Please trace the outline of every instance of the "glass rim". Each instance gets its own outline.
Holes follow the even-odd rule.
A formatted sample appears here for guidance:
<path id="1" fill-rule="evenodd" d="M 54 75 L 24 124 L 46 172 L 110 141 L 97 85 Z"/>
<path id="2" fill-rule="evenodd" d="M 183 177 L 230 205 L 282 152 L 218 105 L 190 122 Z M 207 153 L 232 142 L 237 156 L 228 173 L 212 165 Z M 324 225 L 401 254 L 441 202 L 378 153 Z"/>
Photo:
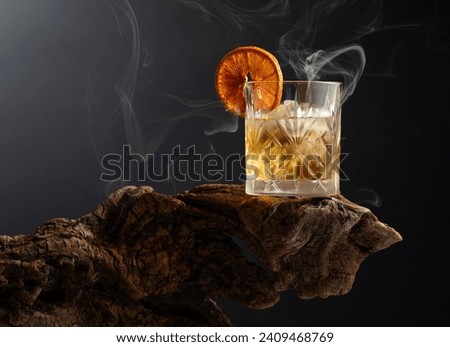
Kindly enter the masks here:
<path id="1" fill-rule="evenodd" d="M 245 85 L 249 85 L 265 83 L 272 83 L 293 84 L 318 84 L 329 85 L 342 86 L 343 84 L 342 82 L 338 81 L 330 81 L 310 80 L 285 80 L 281 81 L 277 80 L 268 80 L 266 81 L 247 81 L 246 80 Z"/>

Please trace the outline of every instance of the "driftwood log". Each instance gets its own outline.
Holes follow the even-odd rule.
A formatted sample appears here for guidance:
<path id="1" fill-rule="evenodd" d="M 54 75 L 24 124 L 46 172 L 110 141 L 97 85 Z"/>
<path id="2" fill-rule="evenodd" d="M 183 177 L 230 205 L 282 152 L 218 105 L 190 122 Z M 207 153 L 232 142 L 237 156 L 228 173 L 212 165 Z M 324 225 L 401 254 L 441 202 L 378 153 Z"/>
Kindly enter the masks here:
<path id="1" fill-rule="evenodd" d="M 394 230 L 381 222 L 367 209 L 350 202 L 341 196 L 317 198 L 283 198 L 245 195 L 242 185 L 204 185 L 175 196 L 158 194 L 150 187 L 126 187 L 114 193 L 91 213 L 75 220 L 61 218 L 50 220 L 30 235 L 0 236 L 0 326 L 219 326 L 232 324 L 214 300 L 220 297 L 230 298 L 256 309 L 266 308 L 276 304 L 282 291 L 295 288 L 300 298 L 324 297 L 345 294 L 350 290 L 360 263 L 370 254 L 383 249 L 401 240 L 401 236 Z"/>

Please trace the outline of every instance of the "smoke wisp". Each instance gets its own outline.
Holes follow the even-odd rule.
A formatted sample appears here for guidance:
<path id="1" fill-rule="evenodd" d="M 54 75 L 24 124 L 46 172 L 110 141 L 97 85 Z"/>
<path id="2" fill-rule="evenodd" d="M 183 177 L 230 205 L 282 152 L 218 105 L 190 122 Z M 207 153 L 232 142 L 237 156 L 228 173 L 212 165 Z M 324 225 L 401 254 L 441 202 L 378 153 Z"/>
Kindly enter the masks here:
<path id="1" fill-rule="evenodd" d="M 233 133 L 238 132 L 239 119 L 226 113 L 216 98 L 213 85 L 215 68 L 221 57 L 228 51 L 237 46 L 250 44 L 259 45 L 273 52 L 280 62 L 286 79 L 327 80 L 341 81 L 343 85 L 342 103 L 346 101 L 354 92 L 366 66 L 366 54 L 359 40 L 364 37 L 382 29 L 381 0 L 325 0 L 309 1 L 275 0 L 262 2 L 226 0 L 173 0 L 165 1 L 159 0 L 146 4 L 145 9 L 139 13 L 144 19 L 151 18 L 151 31 L 145 20 L 138 24 L 138 16 L 128 0 L 103 1 L 108 7 L 117 25 L 117 32 L 128 42 L 128 59 L 117 79 L 111 84 L 95 75 L 90 76 L 87 100 L 92 141 L 99 157 L 116 149 L 124 143 L 129 144 L 134 152 L 142 154 L 156 153 L 179 125 L 194 118 L 206 120 L 208 125 L 203 124 L 203 135 L 211 138 L 205 142 L 214 144 L 214 136 L 222 132 Z M 103 108 L 102 99 L 105 93 L 114 94 L 115 107 Z M 150 107 L 141 107 L 137 92 L 145 96 Z M 146 85 L 141 89 L 137 88 L 138 83 Z"/>

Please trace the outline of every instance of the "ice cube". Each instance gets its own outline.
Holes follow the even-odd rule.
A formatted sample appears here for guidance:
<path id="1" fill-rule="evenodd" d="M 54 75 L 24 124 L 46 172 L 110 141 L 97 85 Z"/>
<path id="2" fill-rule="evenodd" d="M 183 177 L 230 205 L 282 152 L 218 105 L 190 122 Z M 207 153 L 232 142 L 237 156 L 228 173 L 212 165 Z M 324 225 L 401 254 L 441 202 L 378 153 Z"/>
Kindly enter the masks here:
<path id="1" fill-rule="evenodd" d="M 299 103 L 294 100 L 285 100 L 273 110 L 265 114 L 264 117 L 271 118 L 281 118 L 304 117 L 315 117 L 313 118 L 322 117 L 327 117 L 331 116 L 332 112 L 327 108 L 321 107 L 315 104 L 304 102 Z"/>
<path id="2" fill-rule="evenodd" d="M 297 105 L 296 114 L 297 117 L 309 117 L 313 118 L 322 117 L 327 117 L 331 116 L 331 113 L 329 109 L 324 107 L 319 106 L 316 104 L 312 104 L 308 102 L 302 102 Z"/>
<path id="3" fill-rule="evenodd" d="M 295 117 L 296 115 L 296 102 L 292 100 L 285 100 L 273 110 L 265 115 L 269 118 L 284 118 Z"/>

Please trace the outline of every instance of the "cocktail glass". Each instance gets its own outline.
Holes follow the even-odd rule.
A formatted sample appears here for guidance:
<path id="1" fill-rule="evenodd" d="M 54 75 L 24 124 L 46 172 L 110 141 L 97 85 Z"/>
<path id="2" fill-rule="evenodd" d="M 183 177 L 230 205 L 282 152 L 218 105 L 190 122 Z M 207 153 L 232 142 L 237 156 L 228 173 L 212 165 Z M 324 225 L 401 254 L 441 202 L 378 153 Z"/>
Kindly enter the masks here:
<path id="1" fill-rule="evenodd" d="M 246 193 L 254 195 L 267 194 L 267 195 L 294 196 L 304 195 L 315 196 L 339 194 L 339 170 L 341 119 L 341 83 L 320 81 L 283 81 L 283 92 L 280 105 L 273 109 L 265 109 L 267 104 L 260 99 L 267 94 L 267 90 L 277 90 L 276 86 L 270 86 L 280 81 L 266 82 L 250 81 L 245 84 L 246 107 L 245 130 L 246 164 Z"/>

